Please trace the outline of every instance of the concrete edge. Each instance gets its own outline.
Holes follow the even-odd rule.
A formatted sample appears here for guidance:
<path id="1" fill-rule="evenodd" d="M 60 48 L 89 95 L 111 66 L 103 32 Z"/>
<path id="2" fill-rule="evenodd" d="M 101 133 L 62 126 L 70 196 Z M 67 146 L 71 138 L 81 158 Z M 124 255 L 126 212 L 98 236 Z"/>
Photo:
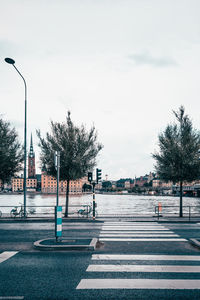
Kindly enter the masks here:
<path id="1" fill-rule="evenodd" d="M 25 218 L 27 219 L 21 218 L 2 218 L 1 216 L 0 221 L 0 223 L 11 223 L 20 222 L 24 223 L 26 222 L 35 223 L 39 222 L 48 223 L 55 223 L 55 219 L 41 218 Z M 73 219 L 68 218 L 68 219 L 63 218 L 62 221 L 64 223 L 78 223 L 100 223 L 100 224 L 104 222 L 103 220 L 95 219 L 95 220 L 83 218 L 78 219 L 73 218 Z"/>
<path id="2" fill-rule="evenodd" d="M 192 238 L 189 240 L 191 244 L 197 246 L 199 249 L 200 247 L 200 243 L 196 238 Z"/>
<path id="3" fill-rule="evenodd" d="M 49 239 L 44 239 L 34 242 L 34 248 L 38 250 L 44 250 L 49 251 L 49 250 L 53 251 L 68 250 L 68 251 L 73 250 L 89 250 L 94 251 L 96 249 L 96 245 L 98 241 L 98 239 L 96 238 L 92 238 L 92 240 L 89 245 L 46 245 L 40 244 L 44 241 L 48 240 L 52 240 L 52 238 L 47 238 Z"/>

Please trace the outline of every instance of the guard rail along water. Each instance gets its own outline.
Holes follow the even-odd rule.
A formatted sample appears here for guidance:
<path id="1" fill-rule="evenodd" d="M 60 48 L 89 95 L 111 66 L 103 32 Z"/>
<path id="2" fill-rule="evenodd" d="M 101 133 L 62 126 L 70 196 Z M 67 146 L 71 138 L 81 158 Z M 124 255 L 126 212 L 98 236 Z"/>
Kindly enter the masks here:
<path id="1" fill-rule="evenodd" d="M 158 220 L 162 217 L 178 217 L 179 215 L 179 206 L 177 206 L 161 205 L 160 203 L 156 206 L 155 207 L 155 216 L 156 216 Z M 183 206 L 183 215 L 184 217 L 188 217 L 189 222 L 190 221 L 192 217 L 199 217 L 200 215 L 200 206 Z"/>
<path id="2" fill-rule="evenodd" d="M 11 206 L 1 206 L 0 209 L 0 218 L 7 218 L 20 219 L 27 218 L 54 218 L 54 210 L 55 206 L 37 206 L 29 205 L 31 206 L 26 206 L 26 211 L 24 215 L 24 206 L 20 203 L 19 205 Z M 91 204 L 89 205 L 70 205 L 69 208 L 69 212 L 68 214 L 70 218 L 92 218 L 92 206 Z M 63 218 L 64 216 L 65 208 L 63 205 L 62 212 Z"/>

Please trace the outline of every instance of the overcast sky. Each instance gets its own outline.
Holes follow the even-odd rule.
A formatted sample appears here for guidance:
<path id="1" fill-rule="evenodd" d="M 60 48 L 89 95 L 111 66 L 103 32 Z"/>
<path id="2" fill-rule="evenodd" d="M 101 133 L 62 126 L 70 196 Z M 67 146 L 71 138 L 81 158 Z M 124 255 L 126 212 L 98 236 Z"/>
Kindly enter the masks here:
<path id="1" fill-rule="evenodd" d="M 4 62 L 4 57 L 11 57 L 16 60 L 16 65 L 26 79 L 28 87 L 28 147 L 30 142 L 30 135 L 32 131 L 37 161 L 39 157 L 38 142 L 35 131 L 40 128 L 44 135 L 49 129 L 50 120 L 64 122 L 68 109 L 75 124 L 85 124 L 88 129 L 94 124 L 98 132 L 98 140 L 105 145 L 98 158 L 98 167 L 102 169 L 104 178 L 107 173 L 109 179 L 139 176 L 154 170 L 154 162 L 151 155 L 157 147 L 158 135 L 168 124 L 174 120 L 172 110 L 177 110 L 182 104 L 193 121 L 195 127 L 200 130 L 200 103 L 199 99 L 200 89 L 200 0 L 48 0 L 0 0 L 0 81 L 1 115 L 15 126 L 23 142 L 24 110 L 24 88 L 22 80 L 12 66 Z"/>

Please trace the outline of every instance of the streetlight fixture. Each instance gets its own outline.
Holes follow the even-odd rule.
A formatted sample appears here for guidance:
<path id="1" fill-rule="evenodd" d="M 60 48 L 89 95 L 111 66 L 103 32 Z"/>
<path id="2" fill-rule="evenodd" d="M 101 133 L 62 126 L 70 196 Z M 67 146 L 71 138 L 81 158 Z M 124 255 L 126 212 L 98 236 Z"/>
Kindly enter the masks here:
<path id="1" fill-rule="evenodd" d="M 27 87 L 26 82 L 24 78 L 15 65 L 15 61 L 11 58 L 5 58 L 6 63 L 13 65 L 13 66 L 18 73 L 21 77 L 23 80 L 25 88 L 25 114 L 24 131 L 24 219 L 26 216 L 26 189 L 27 191 L 26 184 L 26 157 L 27 153 L 26 153 L 27 135 Z"/>

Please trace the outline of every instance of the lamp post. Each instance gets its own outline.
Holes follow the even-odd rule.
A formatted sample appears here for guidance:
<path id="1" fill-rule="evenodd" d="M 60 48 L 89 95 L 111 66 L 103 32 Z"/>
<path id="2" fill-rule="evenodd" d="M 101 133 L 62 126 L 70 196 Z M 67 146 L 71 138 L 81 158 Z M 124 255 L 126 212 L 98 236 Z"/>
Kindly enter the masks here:
<path id="1" fill-rule="evenodd" d="M 9 64 L 13 65 L 13 66 L 18 73 L 20 75 L 23 80 L 25 88 L 25 113 L 24 130 L 24 219 L 26 216 L 26 176 L 26 157 L 27 153 L 26 153 L 27 129 L 27 87 L 26 82 L 24 78 L 15 65 L 15 61 L 13 59 L 9 58 L 5 58 L 5 61 Z"/>

